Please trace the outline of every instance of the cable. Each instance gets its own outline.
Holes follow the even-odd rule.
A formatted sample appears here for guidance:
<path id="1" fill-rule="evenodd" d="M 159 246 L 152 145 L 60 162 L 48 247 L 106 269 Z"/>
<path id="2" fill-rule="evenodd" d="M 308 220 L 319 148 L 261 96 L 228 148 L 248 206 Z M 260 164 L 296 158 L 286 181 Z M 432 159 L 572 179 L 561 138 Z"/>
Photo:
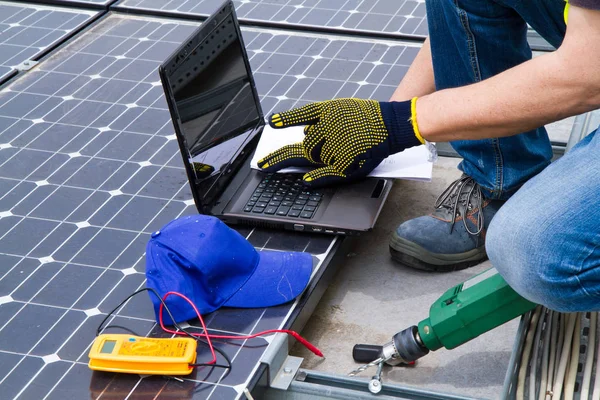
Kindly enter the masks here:
<path id="1" fill-rule="evenodd" d="M 558 338 L 557 347 L 557 355 L 555 359 L 555 381 L 558 373 L 558 368 L 560 361 L 560 354 L 562 354 L 565 334 L 567 324 L 569 316 L 569 314 L 563 313 L 560 316 L 561 320 Z"/>
<path id="2" fill-rule="evenodd" d="M 578 367 L 580 351 L 581 331 L 581 314 L 577 312 L 576 322 L 573 335 L 571 354 L 570 362 L 566 380 L 564 387 L 564 400 L 573 400 L 575 388 L 575 384 Z"/>
<path id="3" fill-rule="evenodd" d="M 159 311 L 159 320 L 161 328 L 166 332 L 174 334 L 181 334 L 174 331 L 166 329 L 163 323 L 162 317 L 162 313 L 163 309 L 166 309 L 169 316 L 173 322 L 174 326 L 177 327 L 177 323 L 174 318 L 169 312 L 168 308 L 165 303 L 166 299 L 171 295 L 174 295 L 182 298 L 188 302 L 192 306 L 198 317 L 204 330 L 204 334 L 194 334 L 186 332 L 183 334 L 196 338 L 203 336 L 207 339 L 207 342 L 212 356 L 212 360 L 207 363 L 191 364 L 189 365 L 194 366 L 201 366 L 212 365 L 216 363 L 217 358 L 215 352 L 214 346 L 212 345 L 211 338 L 208 334 L 208 331 L 206 327 L 203 319 L 200 313 L 194 303 L 182 294 L 175 292 L 167 292 L 161 300 L 161 303 Z"/>
<path id="4" fill-rule="evenodd" d="M 203 334 L 190 334 L 186 332 L 186 334 L 196 336 L 203 336 L 210 340 L 213 339 L 246 340 L 274 333 L 285 333 L 291 335 L 309 350 L 319 357 L 323 357 L 323 353 L 315 346 L 294 331 L 277 329 L 269 330 L 250 335 L 222 335 L 208 334 L 202 317 L 193 302 L 183 295 L 176 292 L 167 292 L 163 298 L 164 301 L 168 296 L 174 295 L 184 299 L 193 307 L 197 314 L 205 333 Z M 159 323 L 162 329 L 166 332 L 181 336 L 184 333 L 171 330 L 164 326 L 162 314 L 163 310 L 163 305 L 166 309 L 166 304 L 162 300 L 159 312 Z M 169 315 L 174 322 L 173 317 L 169 314 Z"/>
<path id="5" fill-rule="evenodd" d="M 531 363 L 529 383 L 529 399 L 536 399 L 536 391 L 537 375 L 539 362 L 540 340 L 546 314 L 546 309 L 542 308 L 540 312 L 540 317 L 537 324 L 535 338 L 533 344 L 533 355 Z"/>
<path id="6" fill-rule="evenodd" d="M 290 330 L 269 330 L 250 335 L 219 335 L 209 334 L 201 314 L 193 302 L 188 298 L 182 294 L 175 292 L 168 292 L 161 298 L 159 294 L 152 288 L 143 288 L 133 293 L 126 298 L 110 312 L 102 321 L 98 327 L 96 333 L 96 337 L 107 327 L 102 327 L 108 319 L 130 299 L 134 296 L 142 292 L 147 291 L 153 294 L 160 300 L 159 317 L 159 324 L 162 330 L 173 335 L 184 335 L 208 346 L 212 356 L 210 362 L 190 364 L 190 367 L 209 366 L 231 369 L 232 363 L 226 354 L 221 350 L 213 346 L 211 339 L 246 340 L 273 333 L 285 333 L 292 336 L 319 357 L 324 357 L 321 351 L 297 333 Z M 165 302 L 169 296 L 176 296 L 185 300 L 194 309 L 203 329 L 203 333 L 191 333 L 181 327 L 176 321 Z M 173 322 L 173 325 L 178 331 L 166 328 L 163 321 L 163 311 L 165 310 Z M 223 356 L 227 362 L 227 365 L 216 364 L 217 358 L 215 351 Z M 199 339 L 201 337 L 206 338 L 206 342 Z"/>
<path id="7" fill-rule="evenodd" d="M 553 387 L 555 371 L 555 361 L 557 353 L 557 344 L 558 334 L 560 327 L 560 314 L 557 312 L 553 312 L 552 329 L 551 335 L 550 350 L 550 354 L 548 376 L 545 392 L 545 400 L 551 400 L 551 392 Z"/>
<path id="8" fill-rule="evenodd" d="M 594 381 L 594 385 L 592 395 L 592 400 L 600 400 L 600 371 L 598 371 L 598 366 L 596 369 L 596 373 Z M 597 340 L 597 347 L 598 345 L 596 352 L 598 354 L 597 358 L 600 359 L 600 340 Z"/>
<path id="9" fill-rule="evenodd" d="M 554 360 L 553 371 L 553 377 L 552 384 L 548 386 L 546 400 L 551 400 L 553 395 L 554 386 L 558 377 L 558 372 L 560 360 L 560 356 L 562 353 L 562 349 L 564 340 L 565 330 L 569 314 L 559 313 L 557 311 L 556 316 L 557 314 L 556 333 L 557 337 L 554 341 L 555 346 L 555 350 L 553 353 Z"/>
<path id="10" fill-rule="evenodd" d="M 546 314 L 544 330 L 544 335 L 542 344 L 541 373 L 541 377 L 539 390 L 538 397 L 537 395 L 538 400 L 543 400 L 545 396 L 548 377 L 549 344 L 549 340 L 552 327 L 553 312 L 549 310 L 546 310 Z"/>
<path id="11" fill-rule="evenodd" d="M 179 335 L 185 335 L 209 347 L 213 356 L 212 363 L 194 364 L 190 366 L 209 366 L 230 369 L 232 364 L 228 356 L 220 349 L 214 349 L 210 341 L 207 343 L 201 340 L 196 336 L 188 332 L 177 323 L 176 323 L 174 318 L 168 307 L 158 293 L 153 288 L 142 288 L 131 294 L 122 301 L 122 302 L 109 312 L 99 325 L 96 332 L 96 336 L 98 336 L 110 326 L 103 327 L 104 323 L 131 298 L 140 293 L 147 291 L 155 295 L 161 301 L 161 314 L 162 312 L 163 306 L 169 316 L 173 322 L 175 327 L 182 332 L 178 332 Z M 227 365 L 216 364 L 216 358 L 215 351 L 219 353 L 227 361 Z M 164 328 L 161 321 L 161 328 Z M 175 332 L 172 331 L 168 333 Z"/>
<path id="12" fill-rule="evenodd" d="M 530 322 L 522 355 L 518 376 L 518 380 L 516 398 L 518 400 L 523 400 L 524 398 L 525 384 L 527 367 L 528 367 L 531 350 L 533 339 L 535 332 L 535 328 L 540 315 L 541 310 L 541 306 L 537 306 L 532 317 Z"/>
<path id="13" fill-rule="evenodd" d="M 580 394 L 580 399 L 587 399 L 589 394 L 590 389 L 591 375 L 592 373 L 594 356 L 596 344 L 597 316 L 599 315 L 595 312 L 592 312 L 590 318 L 589 334 L 588 339 L 587 352 L 585 366 L 584 365 L 582 384 Z"/>
<path id="14" fill-rule="evenodd" d="M 124 326 L 112 324 L 111 325 L 107 325 L 103 330 L 106 330 L 110 328 L 122 330 L 127 332 L 135 336 L 141 337 L 143 335 L 141 335 L 134 331 Z"/>
<path id="15" fill-rule="evenodd" d="M 563 382 L 564 382 L 567 363 L 570 359 L 569 354 L 569 349 L 570 349 L 574 331 L 574 329 L 578 313 L 572 313 L 568 315 L 567 326 L 564 333 L 564 341 L 562 347 L 561 355 L 557 371 L 556 378 L 553 389 L 553 399 L 560 399 L 562 394 L 563 388 Z"/>
<path id="16" fill-rule="evenodd" d="M 236 336 L 228 335 L 210 335 L 201 314 L 193 302 L 185 296 L 176 292 L 168 292 L 161 298 L 159 294 L 152 288 L 143 288 L 133 293 L 128 296 L 105 316 L 99 325 L 96 331 L 96 336 L 98 336 L 111 325 L 104 327 L 105 322 L 134 296 L 142 292 L 147 291 L 155 295 L 160 300 L 159 319 L 159 324 L 163 331 L 176 335 L 184 335 L 208 346 L 212 356 L 211 362 L 203 363 L 199 363 L 189 364 L 190 368 L 204 366 L 224 368 L 231 371 L 232 363 L 226 353 L 219 349 L 213 346 L 211 339 L 246 340 L 273 333 L 284 333 L 289 334 L 318 356 L 324 357 L 321 351 L 297 333 L 290 330 L 269 330 L 250 335 L 240 335 Z M 191 333 L 184 329 L 177 323 L 165 301 L 170 296 L 176 296 L 182 298 L 192 306 L 202 326 L 204 333 Z M 173 325 L 178 331 L 166 328 L 163 322 L 163 311 L 165 310 L 173 322 Z M 227 365 L 217 364 L 217 358 L 215 351 L 221 355 L 227 361 Z M 207 342 L 200 340 L 200 337 L 205 337 Z M 131 332 L 129 329 L 125 329 Z"/>
<path id="17" fill-rule="evenodd" d="M 538 400 L 544 400 L 548 394 L 553 383 L 554 365 L 554 353 L 556 348 L 555 344 L 557 328 L 556 328 L 558 317 L 554 311 L 550 310 L 549 312 L 544 341 L 543 364 L 543 375 L 544 379 L 540 389 Z"/>

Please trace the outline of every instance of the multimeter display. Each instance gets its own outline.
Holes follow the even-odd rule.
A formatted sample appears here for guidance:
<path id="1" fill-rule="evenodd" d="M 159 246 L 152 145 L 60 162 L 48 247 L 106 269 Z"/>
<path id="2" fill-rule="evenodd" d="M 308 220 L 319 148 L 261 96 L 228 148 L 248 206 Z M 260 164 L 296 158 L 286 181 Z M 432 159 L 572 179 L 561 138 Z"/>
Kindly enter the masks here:
<path id="1" fill-rule="evenodd" d="M 190 365 L 196 361 L 196 350 L 197 344 L 196 340 L 189 338 L 173 338 L 165 339 L 140 337 L 122 334 L 104 334 L 97 337 L 93 344 L 89 354 L 89 367 L 93 370 L 97 370 L 114 372 L 156 375 L 188 375 L 193 369 Z"/>
<path id="2" fill-rule="evenodd" d="M 105 340 L 101 350 L 100 349 L 100 353 L 104 353 L 104 354 L 108 353 L 112 353 L 116 344 L 116 341 L 114 340 Z"/>

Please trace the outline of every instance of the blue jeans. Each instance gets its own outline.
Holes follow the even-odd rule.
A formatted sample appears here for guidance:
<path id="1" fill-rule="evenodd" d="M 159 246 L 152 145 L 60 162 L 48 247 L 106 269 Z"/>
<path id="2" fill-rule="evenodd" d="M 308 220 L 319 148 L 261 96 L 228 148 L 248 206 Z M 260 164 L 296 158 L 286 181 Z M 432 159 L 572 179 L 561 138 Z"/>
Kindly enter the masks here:
<path id="1" fill-rule="evenodd" d="M 486 250 L 492 263 L 511 286 L 525 298 L 554 310 L 565 312 L 600 310 L 600 133 L 594 132 L 562 158 L 551 164 L 552 150 L 545 128 L 540 128 L 508 138 L 453 142 L 453 147 L 463 158 L 460 168 L 480 184 L 488 197 L 508 200 L 493 219 L 487 233 Z M 485 79 L 532 58 L 526 39 L 527 22 L 556 48 L 561 44 L 565 31 L 563 16 L 564 0 L 426 0 L 436 86 L 440 89 L 461 86 Z"/>
<path id="2" fill-rule="evenodd" d="M 566 28 L 563 17 L 564 0 L 428 0 L 426 4 L 436 88 L 443 89 L 462 86 L 483 80 L 531 59 L 532 54 L 527 41 L 527 23 L 537 30 L 548 42 L 557 47 L 561 44 Z M 478 182 L 487 198 L 506 199 L 516 192 L 522 184 L 548 166 L 552 157 L 552 147 L 545 128 L 541 128 L 507 138 L 451 142 L 452 147 L 462 156 L 463 160 L 459 168 Z"/>
<path id="3" fill-rule="evenodd" d="M 560 312 L 589 311 L 600 311 L 600 133 L 596 130 L 565 155 L 529 181 L 503 205 L 492 221 L 486 237 L 486 250 L 492 263 L 513 289 L 529 300 Z"/>

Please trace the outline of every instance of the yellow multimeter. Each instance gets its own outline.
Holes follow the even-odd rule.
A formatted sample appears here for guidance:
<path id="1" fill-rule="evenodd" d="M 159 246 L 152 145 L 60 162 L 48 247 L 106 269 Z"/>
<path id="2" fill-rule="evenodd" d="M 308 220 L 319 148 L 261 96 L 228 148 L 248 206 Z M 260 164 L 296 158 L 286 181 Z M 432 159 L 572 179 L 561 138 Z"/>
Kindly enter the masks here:
<path id="1" fill-rule="evenodd" d="M 197 341 L 191 338 L 165 338 L 167 339 L 141 337 L 124 334 L 102 334 L 96 338 L 89 353 L 89 368 L 93 370 L 125 373 L 155 375 L 189 375 L 193 369 L 190 365 L 196 361 Z"/>

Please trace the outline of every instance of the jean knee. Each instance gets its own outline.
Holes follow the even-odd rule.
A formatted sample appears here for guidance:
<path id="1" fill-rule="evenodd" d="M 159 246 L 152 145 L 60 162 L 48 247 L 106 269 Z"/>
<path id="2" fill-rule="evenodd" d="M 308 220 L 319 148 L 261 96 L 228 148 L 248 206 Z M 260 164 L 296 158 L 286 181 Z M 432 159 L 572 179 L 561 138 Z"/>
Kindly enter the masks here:
<path id="1" fill-rule="evenodd" d="M 510 203 L 506 203 L 497 213 L 491 222 L 486 234 L 485 246 L 488 257 L 492 264 L 514 289 L 518 289 L 513 286 L 513 282 L 517 284 L 523 280 L 523 276 L 526 272 L 525 266 L 526 262 L 524 258 L 527 256 L 527 249 L 523 248 L 526 233 L 520 229 L 515 229 L 515 224 L 520 217 L 511 210 Z"/>
<path id="2" fill-rule="evenodd" d="M 580 265 L 566 257 L 558 257 L 555 255 L 564 253 L 561 240 L 557 239 L 556 230 L 547 226 L 543 230 L 539 223 L 546 218 L 543 211 L 524 213 L 518 211 L 524 208 L 519 204 L 508 201 L 495 216 L 490 224 L 486 238 L 486 251 L 492 264 L 515 291 L 530 301 L 560 312 L 589 311 L 595 307 L 593 296 L 583 288 L 580 279 Z"/>
<path id="3" fill-rule="evenodd" d="M 507 202 L 494 217 L 489 227 L 486 237 L 486 251 L 490 261 L 511 287 L 521 295 L 531 301 L 541 304 L 547 303 L 550 283 L 545 272 L 546 266 L 544 252 L 547 251 L 545 237 L 536 228 L 535 217 L 518 212 L 521 207 L 512 207 L 511 202 Z"/>

